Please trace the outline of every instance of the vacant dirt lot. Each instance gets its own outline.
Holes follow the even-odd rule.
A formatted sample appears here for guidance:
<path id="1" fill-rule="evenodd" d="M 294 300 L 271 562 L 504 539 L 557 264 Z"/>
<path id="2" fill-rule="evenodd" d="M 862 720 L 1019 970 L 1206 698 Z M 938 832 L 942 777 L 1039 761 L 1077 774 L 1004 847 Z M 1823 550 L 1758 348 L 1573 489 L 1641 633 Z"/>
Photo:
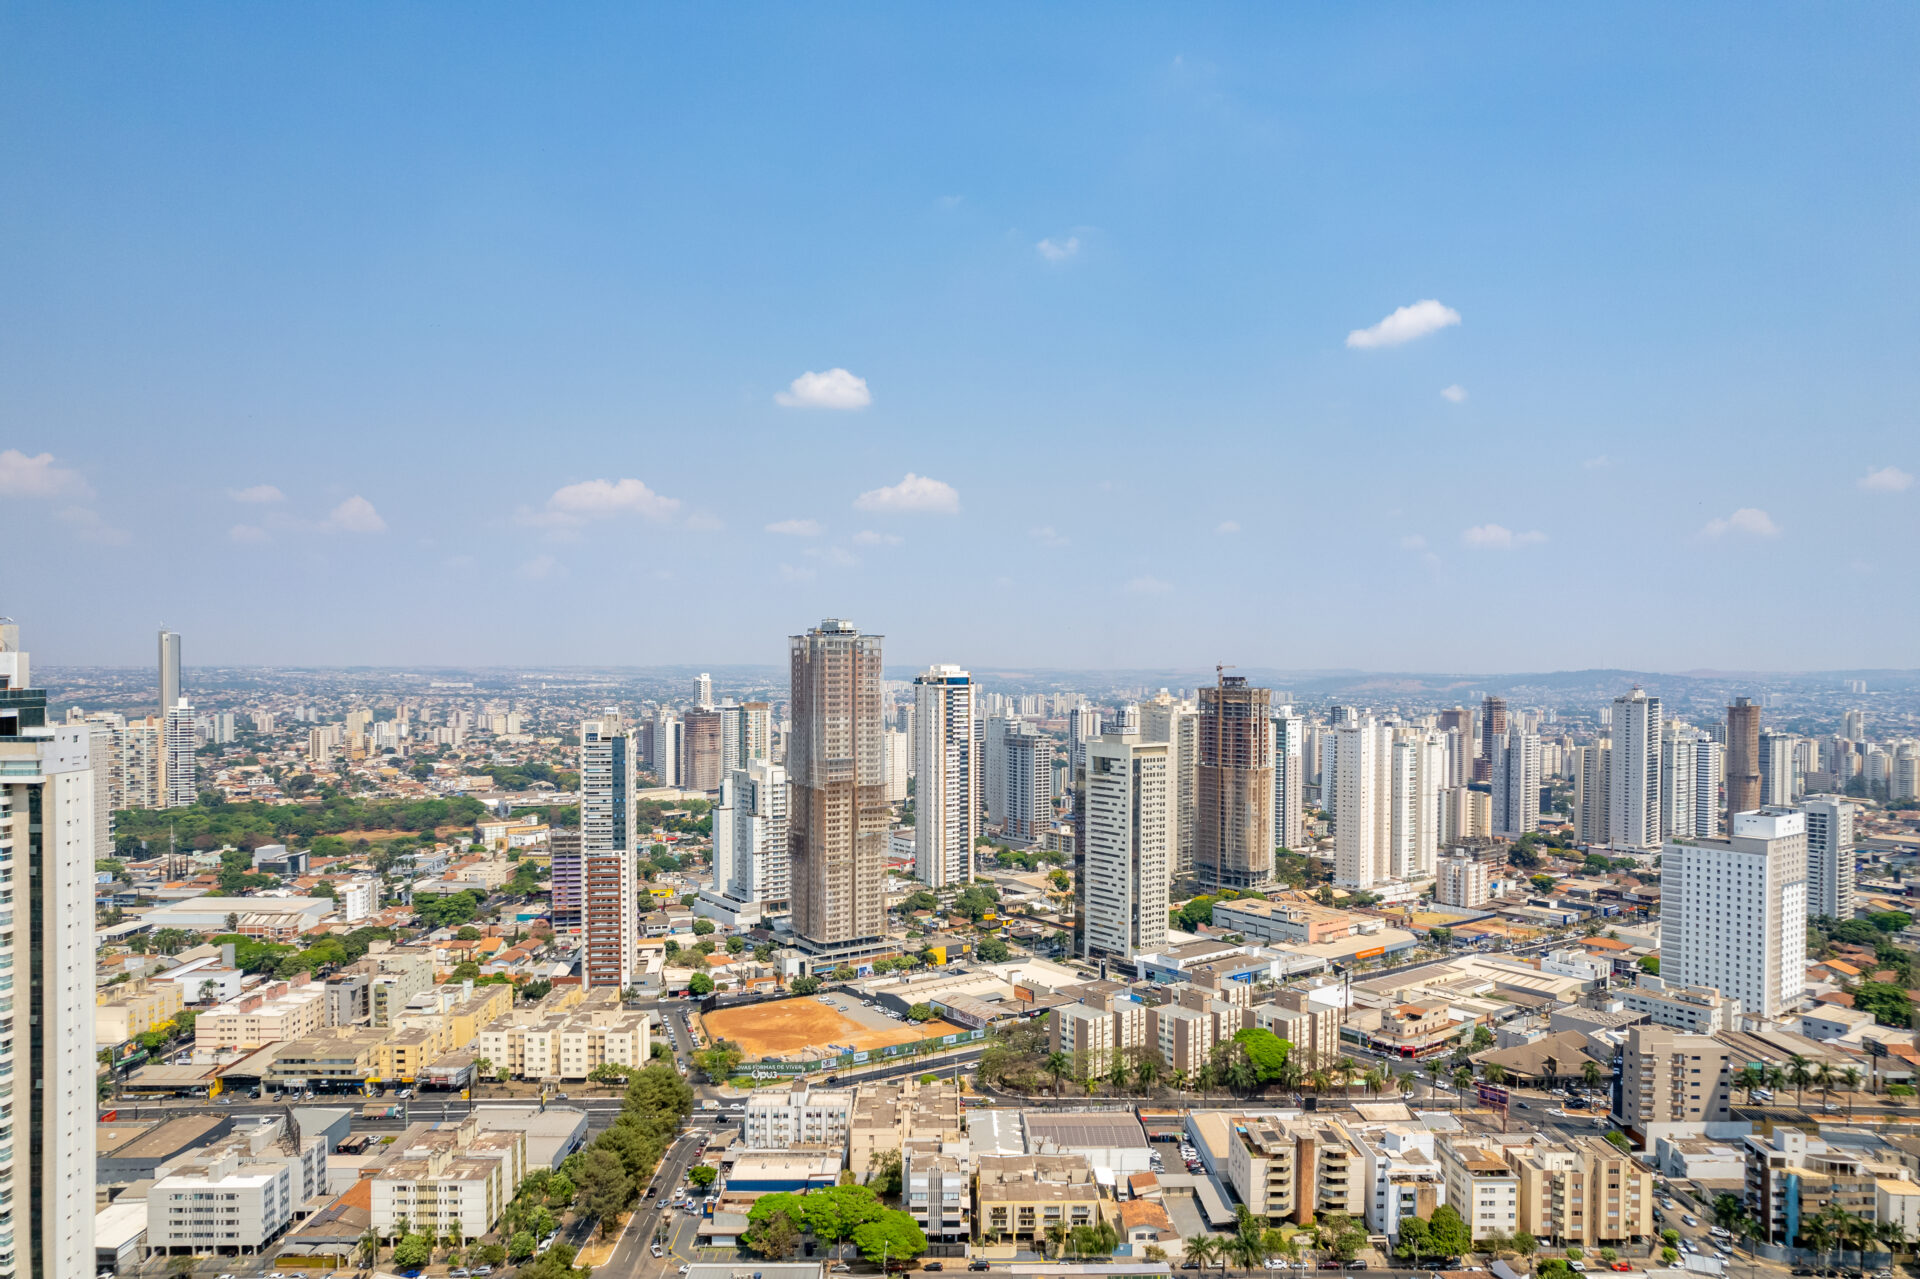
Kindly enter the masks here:
<path id="1" fill-rule="evenodd" d="M 831 1055 L 829 1044 L 868 1050 L 957 1032 L 958 1028 L 936 1019 L 917 1026 L 910 1022 L 886 1022 L 884 1029 L 865 1025 L 810 997 L 798 997 L 759 1005 L 716 1011 L 702 1018 L 709 1039 L 724 1039 L 739 1046 L 749 1060 L 761 1057 L 795 1057 L 810 1049 L 817 1055 Z"/>

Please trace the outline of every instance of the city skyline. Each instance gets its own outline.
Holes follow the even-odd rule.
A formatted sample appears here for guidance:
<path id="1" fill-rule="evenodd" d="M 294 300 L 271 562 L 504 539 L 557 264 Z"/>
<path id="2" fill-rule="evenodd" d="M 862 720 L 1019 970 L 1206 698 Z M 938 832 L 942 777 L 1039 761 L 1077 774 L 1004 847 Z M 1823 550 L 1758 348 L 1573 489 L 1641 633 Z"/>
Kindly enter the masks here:
<path id="1" fill-rule="evenodd" d="M 1550 11 L 1144 14 L 1089 24 L 1068 10 L 1021 16 L 1017 56 L 996 23 L 864 10 L 753 21 L 601 10 L 461 22 L 458 41 L 431 9 L 384 26 L 311 27 L 298 12 L 97 15 L 46 7 L 16 13 L 0 63 L 0 136 L 21 196 L 1 209 L 0 502 L 17 512 L 3 593 L 62 663 L 138 663 L 163 622 L 195 636 L 191 661 L 502 664 L 773 660 L 782 617 L 886 617 L 892 651 L 916 664 L 1137 667 L 1194 659 L 1188 616 L 1205 606 L 1210 643 L 1261 664 L 1374 669 L 1860 669 L 1900 664 L 1920 606 L 1905 545 L 1915 525 L 1915 253 L 1906 217 L 1920 174 L 1904 109 L 1920 28 L 1910 11 L 1642 10 L 1630 21 Z M 1855 605 L 1847 627 L 1816 610 L 1779 610 L 1764 628 L 1703 604 L 1697 581 L 1824 581 Z M 1620 630 L 1547 625 L 1573 585 L 1687 624 Z M 1514 626 L 1396 626 L 1499 597 Z M 967 575 L 966 592 L 903 591 L 919 564 Z M 586 591 L 604 601 L 555 628 L 535 602 Z M 486 625 L 446 626 L 485 597 L 511 601 Z M 306 619 L 343 604 L 380 625 L 314 626 Z M 993 617 L 1035 598 L 1050 605 L 1017 629 Z M 696 601 L 670 630 L 648 622 L 674 600 Z M 1240 589 L 1255 564 L 1287 589 Z"/>

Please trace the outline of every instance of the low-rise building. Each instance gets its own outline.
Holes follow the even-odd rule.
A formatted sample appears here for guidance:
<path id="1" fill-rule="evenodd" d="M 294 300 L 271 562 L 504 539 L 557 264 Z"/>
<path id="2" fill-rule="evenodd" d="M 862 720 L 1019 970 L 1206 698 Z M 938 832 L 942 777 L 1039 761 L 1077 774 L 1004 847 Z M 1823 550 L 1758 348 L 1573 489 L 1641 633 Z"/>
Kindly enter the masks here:
<path id="1" fill-rule="evenodd" d="M 981 1155 L 974 1191 L 974 1214 L 982 1238 L 994 1243 L 1034 1243 L 1047 1239 L 1050 1226 L 1068 1230 L 1105 1219 L 1107 1204 L 1087 1160 L 1080 1155 Z"/>
<path id="2" fill-rule="evenodd" d="M 742 1122 L 742 1140 L 749 1149 L 777 1149 L 806 1145 L 828 1145 L 836 1147 L 844 1146 L 854 1107 L 854 1094 L 851 1090 L 811 1088 L 801 1084 L 786 1092 L 759 1091 L 748 1099 Z"/>
<path id="3" fill-rule="evenodd" d="M 1365 1217 L 1370 1186 L 1366 1173 L 1365 1151 L 1343 1125 L 1330 1121 L 1312 1121 L 1271 1112 L 1229 1116 L 1227 1177 L 1240 1201 L 1255 1215 L 1274 1225 L 1290 1220 L 1303 1225 L 1319 1212 L 1340 1211 L 1359 1219 Z"/>
<path id="4" fill-rule="evenodd" d="M 226 1050 L 251 1050 L 270 1043 L 283 1043 L 312 1035 L 326 1025 L 327 997 L 324 985 L 311 983 L 304 972 L 289 982 L 274 982 L 199 1014 L 194 1023 L 195 1049 Z"/>
<path id="5" fill-rule="evenodd" d="M 385 1030 L 335 1030 L 284 1044 L 267 1069 L 264 1081 L 268 1088 L 289 1091 L 342 1092 L 361 1091 L 378 1073 L 378 1053 L 390 1033 Z"/>
<path id="6" fill-rule="evenodd" d="M 325 1193 L 327 1152 L 324 1137 L 301 1137 L 277 1117 L 178 1156 L 162 1169 L 147 1194 L 147 1237 L 149 1250 L 165 1255 L 239 1255 L 256 1253 L 285 1233 L 310 1201 Z"/>
<path id="7" fill-rule="evenodd" d="M 1662 978 L 1642 973 L 1637 984 L 1618 989 L 1617 993 L 1626 1010 L 1647 1015 L 1654 1024 L 1695 1035 L 1706 1035 L 1739 1029 L 1741 1011 L 1739 1001 L 1712 987 L 1688 986 L 1669 986 Z"/>
<path id="8" fill-rule="evenodd" d="M 475 1054 L 486 1059 L 497 1070 L 504 1067 L 512 1077 L 556 1081 L 583 1080 L 600 1064 L 611 1063 L 636 1067 L 645 1066 L 652 1048 L 647 1014 L 625 1010 L 617 989 L 600 987 L 581 996 L 576 988 L 571 1000 L 544 1001 L 530 1009 L 515 1009 L 481 1029 L 474 1043 Z"/>
<path id="9" fill-rule="evenodd" d="M 488 1129 L 475 1114 L 457 1123 L 415 1123 L 388 1148 L 386 1160 L 372 1176 L 372 1228 L 384 1238 L 396 1238 L 402 1221 L 410 1231 L 443 1236 L 457 1231 L 474 1240 L 493 1228 L 527 1170 L 525 1133 L 516 1129 Z"/>
<path id="10" fill-rule="evenodd" d="M 116 1046 L 168 1023 L 184 1007 L 183 992 L 177 984 L 164 982 L 141 981 L 107 988 L 98 995 L 94 1018 L 96 1044 L 105 1047 Z"/>

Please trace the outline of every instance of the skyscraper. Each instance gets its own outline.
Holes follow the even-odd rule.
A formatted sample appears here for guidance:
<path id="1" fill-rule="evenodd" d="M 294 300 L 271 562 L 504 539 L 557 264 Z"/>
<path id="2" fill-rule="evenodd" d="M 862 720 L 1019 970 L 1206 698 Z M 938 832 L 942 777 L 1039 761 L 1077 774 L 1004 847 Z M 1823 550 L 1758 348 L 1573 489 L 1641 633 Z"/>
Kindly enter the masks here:
<path id="1" fill-rule="evenodd" d="M 1665 723 L 1662 731 L 1660 784 L 1661 792 L 1661 829 L 1666 836 L 1676 837 L 1693 834 L 1696 823 L 1696 786 L 1698 779 L 1696 753 L 1702 736 L 1688 725 L 1670 720 Z"/>
<path id="2" fill-rule="evenodd" d="M 1458 738 L 1450 758 L 1452 773 L 1445 785 L 1449 787 L 1462 787 L 1473 779 L 1474 737 L 1474 714 L 1460 705 L 1438 712 L 1437 725 L 1441 733 L 1458 733 Z"/>
<path id="3" fill-rule="evenodd" d="M 1002 836 L 1009 844 L 1029 847 L 1043 845 L 1051 828 L 1053 813 L 1052 789 L 1054 744 L 1051 738 L 1041 735 L 1035 726 L 1025 721 L 1013 721 L 1003 739 L 1005 773 Z"/>
<path id="4" fill-rule="evenodd" d="M 1068 773 L 1070 781 L 1085 771 L 1085 743 L 1102 732 L 1100 712 L 1095 708 L 1083 705 L 1072 708 L 1068 715 L 1068 744 L 1069 750 Z"/>
<path id="5" fill-rule="evenodd" d="M 1171 848 L 1173 837 L 1173 745 L 1166 742 L 1147 742 L 1136 736 L 1105 735 L 1087 742 L 1085 846 L 1081 893 L 1081 954 L 1127 959 L 1163 948 L 1167 937 Z"/>
<path id="6" fill-rule="evenodd" d="M 712 681 L 708 673 L 700 673 L 695 677 L 693 695 L 695 708 L 701 710 L 709 710 L 714 708 Z"/>
<path id="7" fill-rule="evenodd" d="M 1388 764 L 1390 794 L 1388 872 L 1393 879 L 1403 881 L 1433 877 L 1441 837 L 1439 796 L 1445 770 L 1445 748 L 1439 734 L 1420 729 L 1400 728 L 1393 731 Z"/>
<path id="8" fill-rule="evenodd" d="M 1761 806 L 1761 775 L 1759 769 L 1759 741 L 1761 708 L 1749 698 L 1741 695 L 1726 709 L 1725 784 L 1726 805 L 1723 830 L 1734 830 L 1733 815 L 1755 810 Z"/>
<path id="9" fill-rule="evenodd" d="M 158 634 L 158 663 L 159 713 L 163 716 L 176 705 L 182 695 L 181 670 L 181 636 L 163 627 Z"/>
<path id="10" fill-rule="evenodd" d="M 1494 740 L 1494 752 L 1491 763 L 1491 817 L 1492 833 L 1514 838 L 1538 828 L 1541 781 L 1539 740 L 1536 735 L 1511 730 Z M 1617 749 L 1613 769 L 1619 769 Z"/>
<path id="11" fill-rule="evenodd" d="M 1744 1012 L 1772 1019 L 1795 1007 L 1804 993 L 1808 858 L 1807 819 L 1803 813 L 1766 810 L 1736 813 L 1729 838 L 1701 838 L 1664 844 L 1661 860 L 1661 977 L 1668 987 L 1710 986 L 1739 1001 Z"/>
<path id="12" fill-rule="evenodd" d="M 723 781 L 714 815 L 714 859 L 716 892 L 723 898 L 731 926 L 749 925 L 788 908 L 791 894 L 789 834 L 789 787 L 785 769 L 762 758 L 730 771 Z"/>
<path id="13" fill-rule="evenodd" d="M 1843 717 L 1843 736 L 1849 740 L 1856 742 L 1864 742 L 1864 711 L 1860 709 L 1851 709 L 1844 712 Z"/>
<path id="14" fill-rule="evenodd" d="M 1724 750 L 1721 744 L 1703 734 L 1696 739 L 1694 747 L 1694 821 L 1691 833 L 1695 836 L 1716 836 L 1723 833 L 1721 796 Z"/>
<path id="15" fill-rule="evenodd" d="M 1274 809 L 1276 846 L 1298 851 L 1301 845 L 1303 826 L 1304 773 L 1306 762 L 1303 721 L 1289 706 L 1280 708 L 1272 718 L 1274 738 L 1272 750 L 1275 773 Z"/>
<path id="16" fill-rule="evenodd" d="M 1200 689 L 1194 864 L 1203 891 L 1267 888 L 1274 883 L 1273 775 L 1270 690 L 1249 686 L 1244 677 L 1219 675 L 1217 685 Z"/>
<path id="17" fill-rule="evenodd" d="M 549 858 L 551 923 L 556 932 L 574 932 L 582 927 L 582 855 L 580 830 L 555 829 L 550 832 L 548 843 Z"/>
<path id="18" fill-rule="evenodd" d="M 680 785 L 684 789 L 708 792 L 717 791 L 728 764 L 725 752 L 724 715 L 718 709 L 696 709 L 686 713 L 681 722 L 682 759 Z"/>
<path id="19" fill-rule="evenodd" d="M 969 883 L 974 873 L 973 848 L 979 829 L 981 779 L 974 754 L 975 690 L 968 672 L 953 664 L 932 666 L 914 680 L 915 706 L 914 723 L 921 738 L 916 753 L 921 763 L 915 786 L 915 875 L 922 882 L 936 888 Z"/>
<path id="20" fill-rule="evenodd" d="M 1825 917 L 1839 922 L 1854 919 L 1856 858 L 1854 840 L 1854 806 L 1840 796 L 1811 796 L 1799 808 L 1806 821 L 1808 862 L 1807 913 L 1809 918 Z"/>
<path id="21" fill-rule="evenodd" d="M 1758 751 L 1759 769 L 1761 780 L 1761 807 L 1791 806 L 1796 799 L 1792 756 L 1795 739 L 1791 734 L 1764 730 L 1759 734 Z"/>
<path id="22" fill-rule="evenodd" d="M 191 806 L 198 798 L 195 764 L 198 737 L 194 711 L 190 702 L 182 696 L 167 712 L 164 720 L 165 760 L 165 808 Z"/>
<path id="23" fill-rule="evenodd" d="M 1480 718 L 1480 744 L 1474 772 L 1474 780 L 1489 781 L 1492 776 L 1492 762 L 1496 741 L 1504 738 L 1508 730 L 1506 699 L 1489 694 L 1484 698 Z"/>
<path id="24" fill-rule="evenodd" d="M 1574 812 L 1577 841 L 1588 844 L 1607 844 L 1609 831 L 1610 777 L 1612 743 L 1610 738 L 1600 738 L 1588 745 L 1576 748 L 1574 770 L 1575 793 Z"/>
<path id="25" fill-rule="evenodd" d="M 883 938 L 886 914 L 885 855 L 889 815 L 882 775 L 882 636 L 861 634 L 849 620 L 826 619 L 816 628 L 790 639 L 792 735 L 788 750 L 793 928 L 800 939 L 816 950 Z"/>
<path id="26" fill-rule="evenodd" d="M 94 780 L 86 727 L 48 724 L 45 691 L 30 687 L 28 655 L 19 649 L 17 626 L 0 620 L 0 880 L 14 923 L 0 933 L 0 956 L 14 985 L 0 1009 L 0 1094 L 11 1139 L 0 1143 L 0 1204 L 9 1214 L 0 1229 L 0 1273 L 57 1279 L 94 1273 L 95 1092 L 93 878 L 94 852 Z"/>
<path id="27" fill-rule="evenodd" d="M 1173 746 L 1175 840 L 1171 872 L 1176 877 L 1192 873 L 1197 799 L 1198 715 L 1193 703 L 1172 697 L 1165 689 L 1140 705 L 1140 738 L 1144 741 L 1164 741 Z"/>
<path id="28" fill-rule="evenodd" d="M 1335 883 L 1365 890 L 1390 878 L 1390 807 L 1387 793 L 1387 737 L 1371 717 L 1344 720 L 1331 733 L 1332 748 L 1327 758 L 1327 768 L 1333 775 L 1331 809 L 1334 816 L 1335 852 Z"/>
<path id="29" fill-rule="evenodd" d="M 1663 716 L 1660 698 L 1648 696 L 1637 686 L 1630 693 L 1614 698 L 1612 710 L 1612 751 L 1609 781 L 1609 844 L 1618 849 L 1653 849 L 1660 846 L 1662 835 L 1660 824 L 1660 770 Z"/>
<path id="30" fill-rule="evenodd" d="M 611 711 L 606 718 L 582 722 L 580 733 L 581 916 L 585 939 L 581 978 L 584 986 L 628 987 L 635 983 L 639 918 L 636 881 L 637 819 L 634 800 L 635 764 L 631 735 Z"/>
<path id="31" fill-rule="evenodd" d="M 679 787 L 682 779 L 680 767 L 682 727 L 679 717 L 671 708 L 661 707 L 655 713 L 653 726 L 651 763 L 656 783 L 663 787 Z"/>

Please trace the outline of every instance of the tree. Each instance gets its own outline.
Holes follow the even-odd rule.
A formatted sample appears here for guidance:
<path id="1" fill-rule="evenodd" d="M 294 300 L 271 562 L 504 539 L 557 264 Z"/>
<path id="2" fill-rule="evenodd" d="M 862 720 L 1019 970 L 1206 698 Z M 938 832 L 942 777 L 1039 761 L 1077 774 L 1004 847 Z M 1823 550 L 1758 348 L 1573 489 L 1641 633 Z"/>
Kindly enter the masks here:
<path id="1" fill-rule="evenodd" d="M 1257 1081 L 1261 1083 L 1278 1082 L 1285 1074 L 1291 1046 L 1289 1042 L 1281 1039 L 1265 1028 L 1254 1027 L 1236 1031 L 1232 1042 L 1238 1045 L 1256 1073 Z"/>
<path id="2" fill-rule="evenodd" d="M 1471 1250 L 1473 1245 L 1472 1230 L 1452 1204 L 1443 1204 L 1435 1209 L 1429 1221 L 1430 1236 L 1433 1249 L 1439 1255 L 1447 1257 L 1459 1257 Z"/>
<path id="3" fill-rule="evenodd" d="M 695 1055 L 695 1063 L 712 1081 L 719 1082 L 730 1078 L 744 1056 L 740 1049 L 723 1041 L 716 1041 L 711 1047 Z"/>
<path id="4" fill-rule="evenodd" d="M 843 982 L 854 980 L 857 975 L 856 971 L 849 965 L 842 964 L 836 967 L 830 975 L 832 981 Z"/>
<path id="5" fill-rule="evenodd" d="M 456 940 L 463 941 L 476 941 L 481 939 L 482 935 L 480 930 L 469 925 L 461 927 L 456 934 Z"/>
<path id="6" fill-rule="evenodd" d="M 938 908 L 938 901 L 932 892 L 922 889 L 910 894 L 904 901 L 901 907 L 902 911 L 908 914 L 919 911 L 932 911 Z"/>
<path id="7" fill-rule="evenodd" d="M 717 1178 L 718 1174 L 716 1169 L 708 1165 L 702 1164 L 691 1169 L 689 1173 L 689 1179 L 695 1187 L 705 1188 L 711 1186 Z"/>
<path id="8" fill-rule="evenodd" d="M 1905 1027 L 1910 1026 L 1914 1005 L 1908 1000 L 1906 991 L 1901 986 L 1891 983 L 1867 981 L 1859 984 L 1854 991 L 1854 1007 L 1872 1013 L 1878 1024 Z"/>
<path id="9" fill-rule="evenodd" d="M 1220 1253 L 1222 1241 L 1219 1237 L 1205 1233 L 1200 1233 L 1183 1240 L 1185 1256 L 1197 1262 L 1203 1271 Z"/>
<path id="10" fill-rule="evenodd" d="M 896 1199 L 901 1192 L 903 1181 L 901 1152 L 898 1148 L 875 1151 L 870 1157 L 867 1183 L 877 1196 L 884 1199 Z"/>
<path id="11" fill-rule="evenodd" d="M 1582 1063 L 1581 1072 L 1583 1080 L 1590 1088 L 1599 1086 L 1602 1076 L 1601 1068 L 1597 1062 L 1589 1058 Z"/>
<path id="12" fill-rule="evenodd" d="M 432 1259 L 432 1242 L 429 1237 L 423 1234 L 407 1234 L 400 1239 L 394 1248 L 391 1259 L 397 1268 L 408 1268 L 424 1266 Z"/>
<path id="13" fill-rule="evenodd" d="M 976 947 L 976 955 L 982 962 L 994 964 L 1007 962 L 1012 956 L 1011 948 L 1006 941 L 997 936 L 990 935 L 982 939 Z"/>
<path id="14" fill-rule="evenodd" d="M 725 945 L 727 952 L 732 955 L 738 955 L 747 949 L 748 943 L 743 937 L 736 935 L 727 938 Z"/>
<path id="15" fill-rule="evenodd" d="M 1048 1054 L 1043 1063 L 1043 1069 L 1053 1077 L 1055 1094 L 1059 1095 L 1061 1079 L 1073 1069 L 1072 1059 L 1064 1052 L 1056 1051 Z"/>
<path id="16" fill-rule="evenodd" d="M 810 975 L 803 975 L 794 978 L 788 985 L 793 994 L 801 996 L 810 996 L 816 994 L 821 988 L 822 984 L 818 978 Z"/>
<path id="17" fill-rule="evenodd" d="M 1637 961 L 1637 966 L 1643 971 L 1651 975 L 1658 976 L 1660 971 L 1660 961 L 1658 955 L 1647 955 L 1642 957 Z"/>
<path id="18" fill-rule="evenodd" d="M 693 921 L 692 930 L 696 936 L 706 936 L 712 934 L 716 931 L 716 927 L 712 921 L 704 918 L 697 918 Z"/>
<path id="19" fill-rule="evenodd" d="M 1495 1042 L 1495 1037 L 1489 1028 L 1484 1025 L 1479 1025 L 1474 1028 L 1472 1039 L 1472 1051 L 1480 1051 L 1492 1047 Z"/>
<path id="20" fill-rule="evenodd" d="M 1436 946 L 1447 947 L 1451 945 L 1453 940 L 1453 934 L 1451 929 L 1446 927 L 1434 927 L 1429 930 L 1429 938 Z"/>
<path id="21" fill-rule="evenodd" d="M 917 1022 L 924 1022 L 935 1018 L 935 1011 L 931 1005 L 923 1001 L 910 1006 L 906 1013 L 908 1019 Z"/>
<path id="22" fill-rule="evenodd" d="M 928 1245 L 924 1234 L 909 1213 L 896 1210 L 886 1210 L 875 1220 L 861 1224 L 852 1233 L 852 1241 L 866 1260 L 883 1266 L 894 1261 L 909 1261 L 925 1253 Z"/>
<path id="23" fill-rule="evenodd" d="M 584 1195 L 586 1212 L 599 1217 L 603 1235 L 615 1229 L 615 1216 L 625 1208 L 632 1195 L 632 1181 L 620 1157 L 597 1144 L 588 1151 L 581 1166 L 580 1183 Z"/>
<path id="24" fill-rule="evenodd" d="M 861 1226 L 882 1220 L 887 1211 L 871 1187 L 855 1184 L 814 1190 L 801 1198 L 805 1226 L 818 1238 L 836 1246 L 851 1237 Z"/>
<path id="25" fill-rule="evenodd" d="M 1606 1133 L 1606 1139 L 1623 1152 L 1630 1152 L 1631 1146 L 1630 1140 L 1623 1131 L 1615 1129 Z"/>
<path id="26" fill-rule="evenodd" d="M 696 996 L 705 996 L 712 993 L 714 989 L 714 984 L 712 978 L 704 972 L 695 972 L 690 979 L 688 987 L 690 993 Z"/>
<path id="27" fill-rule="evenodd" d="M 768 962 L 773 958 L 774 948 L 771 943 L 763 943 L 754 947 L 753 954 L 756 961 L 762 963 Z"/>

